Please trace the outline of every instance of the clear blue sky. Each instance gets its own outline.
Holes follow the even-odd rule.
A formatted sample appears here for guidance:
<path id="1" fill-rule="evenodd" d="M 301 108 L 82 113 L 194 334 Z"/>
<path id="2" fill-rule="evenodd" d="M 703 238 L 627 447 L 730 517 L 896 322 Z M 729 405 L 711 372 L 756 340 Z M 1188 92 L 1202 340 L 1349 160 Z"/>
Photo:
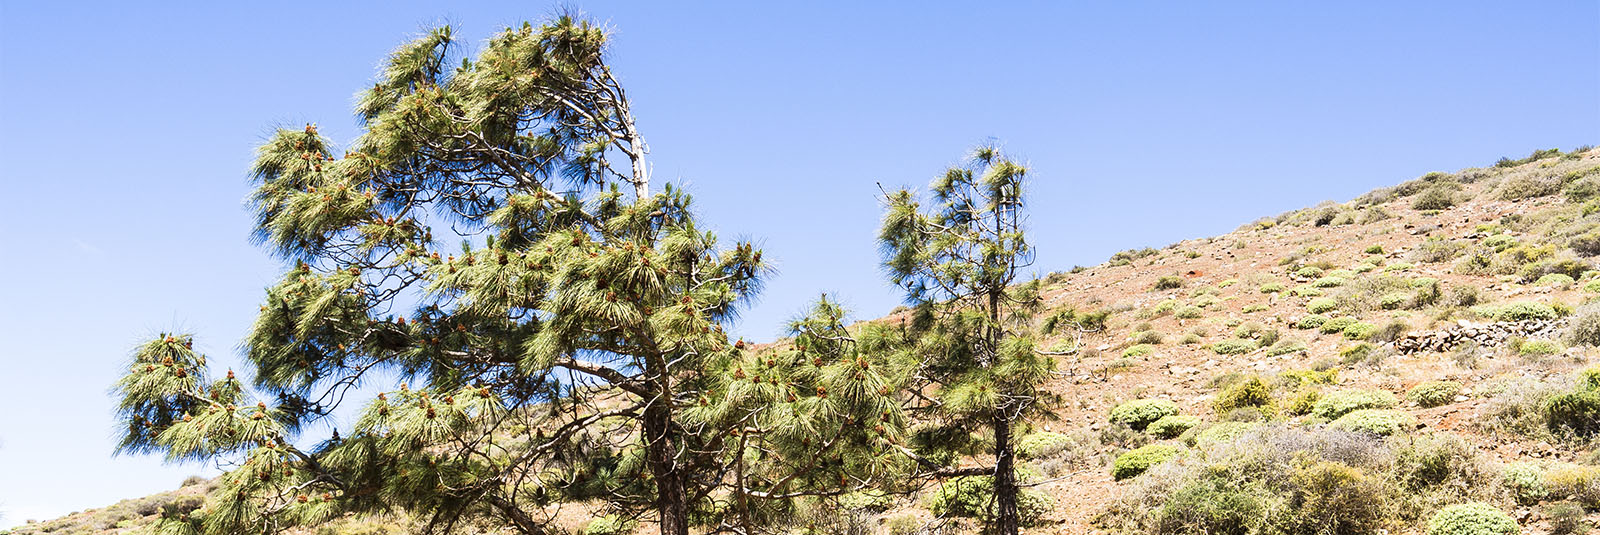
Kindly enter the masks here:
<path id="1" fill-rule="evenodd" d="M 630 89 L 659 177 L 691 187 L 706 220 L 727 237 L 753 237 L 782 269 L 736 331 L 754 339 L 772 339 L 782 322 L 822 290 L 844 299 L 864 318 L 882 314 L 899 302 L 876 268 L 877 183 L 921 185 L 973 145 L 993 136 L 1031 163 L 1036 179 L 1032 227 L 1041 272 L 1102 262 L 1113 251 L 1223 233 L 1248 220 L 1329 199 L 1342 200 L 1434 170 L 1453 170 L 1545 148 L 1600 143 L 1600 4 L 1593 2 L 1283 2 L 948 5 L 924 2 L 779 6 L 766 3 L 579 2 L 574 5 L 616 27 L 614 65 Z M 171 488 L 206 466 L 168 466 L 151 457 L 112 458 L 112 407 L 107 392 L 133 342 L 164 328 L 192 329 L 213 358 L 229 364 L 266 286 L 282 267 L 250 243 L 245 172 L 253 148 L 273 126 L 314 122 L 340 142 L 358 135 L 350 109 L 353 92 L 369 84 L 384 53 L 425 27 L 447 21 L 475 45 L 499 28 L 552 13 L 552 4 L 301 3 L 216 2 L 164 7 L 120 3 L 2 2 L 0 11 L 0 334 L 0 527 Z"/>

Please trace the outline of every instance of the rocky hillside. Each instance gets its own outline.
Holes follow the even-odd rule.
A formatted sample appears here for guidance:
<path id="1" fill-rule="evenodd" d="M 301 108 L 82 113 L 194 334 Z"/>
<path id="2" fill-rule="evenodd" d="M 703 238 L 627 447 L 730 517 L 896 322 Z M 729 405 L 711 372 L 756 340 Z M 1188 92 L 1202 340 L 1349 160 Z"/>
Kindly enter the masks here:
<path id="1" fill-rule="evenodd" d="M 1426 533 L 1431 518 L 1492 527 L 1502 511 L 1526 533 L 1577 533 L 1600 520 L 1600 461 L 1593 436 L 1600 428 L 1600 368 L 1588 372 L 1600 331 L 1600 273 L 1592 256 L 1600 253 L 1600 151 L 1544 151 L 1488 167 L 1428 175 L 1342 203 L 1329 203 L 1249 223 L 1226 235 L 1119 253 L 1103 264 L 1049 275 L 1041 324 L 1060 360 L 1050 390 L 1060 398 L 1051 420 L 1039 422 L 1021 442 L 1032 498 L 1030 533 L 1378 533 Z M 906 496 L 864 500 L 835 526 L 842 532 L 899 535 L 974 531 L 959 503 L 973 498 L 957 484 Z M 193 485 L 160 496 L 156 508 L 124 504 L 16 528 L 11 534 L 134 532 L 203 486 Z M 400 530 L 404 519 L 344 520 L 317 533 L 380 533 Z M 603 535 L 608 530 L 575 517 L 569 529 Z"/>

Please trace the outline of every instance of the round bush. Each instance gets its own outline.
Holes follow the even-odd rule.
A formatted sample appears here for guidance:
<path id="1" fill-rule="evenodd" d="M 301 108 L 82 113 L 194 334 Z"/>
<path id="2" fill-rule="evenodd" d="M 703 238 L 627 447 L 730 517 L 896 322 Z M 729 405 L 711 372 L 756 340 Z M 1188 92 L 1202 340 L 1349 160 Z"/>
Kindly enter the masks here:
<path id="1" fill-rule="evenodd" d="M 1410 294 L 1403 292 L 1392 292 L 1380 296 L 1379 301 L 1380 307 L 1386 310 L 1395 310 L 1405 308 L 1410 304 L 1411 298 Z"/>
<path id="2" fill-rule="evenodd" d="M 1513 463 L 1506 466 L 1502 473 L 1502 479 L 1504 484 L 1512 493 L 1518 502 L 1525 505 L 1531 505 L 1543 500 L 1549 495 L 1548 489 L 1545 484 L 1543 471 L 1536 465 L 1529 463 Z"/>
<path id="3" fill-rule="evenodd" d="M 1544 413 L 1549 426 L 1556 429 L 1567 428 L 1582 434 L 1588 434 L 1600 428 L 1600 393 L 1590 390 L 1577 390 L 1556 395 L 1545 401 Z"/>
<path id="4" fill-rule="evenodd" d="M 1451 403 L 1461 390 L 1462 385 L 1454 381 L 1426 381 L 1414 386 L 1406 395 L 1407 399 L 1425 408 L 1431 408 Z"/>
<path id="5" fill-rule="evenodd" d="M 1346 279 L 1343 277 L 1331 276 L 1324 276 L 1313 281 L 1312 285 L 1319 288 L 1330 288 L 1342 286 L 1346 283 Z"/>
<path id="6" fill-rule="evenodd" d="M 1354 340 L 1364 340 L 1369 338 L 1377 331 L 1377 327 L 1371 324 L 1362 322 L 1356 322 L 1347 326 L 1341 331 L 1343 336 L 1347 339 Z"/>
<path id="7" fill-rule="evenodd" d="M 1023 459 L 1036 459 L 1049 456 L 1072 447 L 1078 443 L 1071 436 L 1060 433 L 1042 431 L 1028 434 L 1018 441 L 1015 448 L 1016 454 Z"/>
<path id="8" fill-rule="evenodd" d="M 1162 438 L 1174 438 L 1199 425 L 1202 421 L 1199 417 L 1184 415 L 1173 415 L 1163 417 L 1147 426 L 1146 432 Z"/>
<path id="9" fill-rule="evenodd" d="M 1564 350 L 1558 343 L 1548 340 L 1527 340 L 1518 347 L 1519 353 L 1523 355 L 1536 356 L 1552 355 Z"/>
<path id="10" fill-rule="evenodd" d="M 1149 355 L 1153 353 L 1155 349 L 1151 344 L 1136 344 L 1138 345 L 1131 346 L 1124 350 L 1122 354 L 1123 357 L 1140 357 Z"/>
<path id="11" fill-rule="evenodd" d="M 1337 308 L 1337 301 L 1332 298 L 1323 297 L 1311 300 L 1307 305 L 1308 312 L 1315 314 L 1320 314 L 1332 311 Z"/>
<path id="12" fill-rule="evenodd" d="M 1123 423 L 1136 430 L 1143 430 L 1150 424 L 1164 417 L 1178 414 L 1178 406 L 1170 400 L 1154 399 L 1139 399 L 1122 403 L 1113 408 L 1110 413 L 1109 420 L 1113 423 Z"/>
<path id="13" fill-rule="evenodd" d="M 1541 303 L 1524 301 L 1504 304 L 1496 306 L 1488 305 L 1473 307 L 1473 312 L 1481 316 L 1500 321 L 1550 320 L 1559 316 L 1551 306 Z"/>
<path id="14" fill-rule="evenodd" d="M 1567 288 L 1573 285 L 1575 281 L 1571 276 L 1561 273 L 1550 273 L 1542 276 L 1534 282 L 1536 286 L 1547 286 L 1563 288 Z"/>
<path id="15" fill-rule="evenodd" d="M 1328 320 L 1319 326 L 1319 331 L 1325 334 L 1339 333 L 1351 325 L 1358 323 L 1355 318 L 1347 317 L 1337 317 Z"/>
<path id="16" fill-rule="evenodd" d="M 1385 409 L 1394 407 L 1398 402 L 1392 394 L 1383 391 L 1365 390 L 1346 390 L 1324 395 L 1313 406 L 1313 414 L 1320 417 L 1331 420 L 1336 419 L 1354 411 L 1365 409 Z"/>
<path id="17" fill-rule="evenodd" d="M 1291 295 L 1302 297 L 1318 297 L 1325 294 L 1322 290 L 1310 285 L 1301 285 L 1289 291 Z"/>
<path id="18" fill-rule="evenodd" d="M 1202 446 L 1211 444 L 1231 441 L 1241 436 L 1260 425 L 1256 422 L 1221 422 L 1199 430 L 1186 433 L 1187 437 L 1181 439 L 1190 446 Z"/>
<path id="19" fill-rule="evenodd" d="M 1121 455 L 1114 461 L 1112 474 L 1115 480 L 1119 481 L 1140 475 L 1151 467 L 1166 461 L 1177 456 L 1180 451 L 1177 447 L 1163 444 L 1151 444 L 1127 452 Z"/>
<path id="20" fill-rule="evenodd" d="M 1187 305 L 1178 309 L 1175 313 L 1175 317 L 1182 319 L 1196 319 L 1201 317 L 1203 313 L 1202 309 L 1199 307 L 1191 305 Z"/>
<path id="21" fill-rule="evenodd" d="M 1323 275 L 1324 271 L 1320 268 L 1313 266 L 1305 266 L 1295 272 L 1296 276 L 1306 279 L 1311 279 L 1319 277 Z"/>
<path id="22" fill-rule="evenodd" d="M 615 515 L 603 515 L 595 518 L 588 523 L 584 530 L 585 535 L 624 535 L 633 531 L 635 527 L 634 523 L 629 519 Z"/>
<path id="23" fill-rule="evenodd" d="M 1390 409 L 1363 409 L 1350 412 L 1333 421 L 1330 426 L 1337 429 L 1355 432 L 1364 432 L 1384 436 L 1395 434 L 1414 428 L 1417 422 L 1413 417 L 1402 411 Z"/>
<path id="24" fill-rule="evenodd" d="M 1328 321 L 1328 317 L 1318 314 L 1311 314 L 1301 318 L 1296 322 L 1295 327 L 1301 329 L 1313 329 L 1319 327 Z"/>
<path id="25" fill-rule="evenodd" d="M 1519 531 L 1519 527 L 1509 515 L 1488 504 L 1482 503 L 1470 503 L 1448 506 L 1441 510 L 1428 521 L 1427 535 L 1516 535 Z"/>
<path id="26" fill-rule="evenodd" d="M 1271 389 L 1258 377 L 1253 376 L 1243 381 L 1238 381 L 1224 389 L 1213 402 L 1213 408 L 1217 414 L 1225 414 L 1235 409 L 1249 407 L 1265 407 L 1272 403 Z"/>
<path id="27" fill-rule="evenodd" d="M 1262 293 L 1279 293 L 1284 291 L 1285 289 L 1284 285 L 1280 283 L 1268 283 L 1259 287 L 1259 291 Z"/>
<path id="28" fill-rule="evenodd" d="M 1257 344 L 1254 340 L 1238 339 L 1232 339 L 1217 342 L 1212 344 L 1211 348 L 1215 353 L 1225 355 L 1233 355 L 1249 353 L 1257 348 Z"/>

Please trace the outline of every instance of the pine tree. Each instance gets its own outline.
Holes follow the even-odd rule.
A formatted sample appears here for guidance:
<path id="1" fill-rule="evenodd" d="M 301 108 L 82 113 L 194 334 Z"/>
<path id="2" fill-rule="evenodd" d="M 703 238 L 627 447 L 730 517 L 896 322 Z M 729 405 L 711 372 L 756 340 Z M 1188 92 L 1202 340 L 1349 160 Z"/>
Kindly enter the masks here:
<path id="1" fill-rule="evenodd" d="M 1018 284 L 1019 271 L 1032 264 L 1033 252 L 1024 235 L 1025 166 L 1009 159 L 993 146 L 978 147 L 968 164 L 950 169 L 932 183 L 930 204 L 925 208 L 909 190 L 888 193 L 880 238 L 890 279 L 905 290 L 907 301 L 915 306 L 911 332 L 912 377 L 922 378 L 926 384 L 910 384 L 912 391 L 935 385 L 936 396 L 922 409 L 945 418 L 957 429 L 987 428 L 993 435 L 993 466 L 972 470 L 933 470 L 933 475 L 993 474 L 992 533 L 1015 535 L 1019 525 L 1013 432 L 1019 423 L 1043 408 L 1041 384 L 1048 378 L 1054 360 L 1037 351 L 1030 326 L 1040 304 L 1037 280 Z"/>
<path id="2" fill-rule="evenodd" d="M 259 148 L 253 171 L 257 239 L 293 265 L 272 288 L 243 347 L 254 376 L 248 385 L 231 370 L 215 380 L 188 334 L 165 334 L 135 349 L 131 369 L 117 384 L 124 432 L 119 451 L 237 463 L 201 509 L 161 523 L 166 534 L 267 533 L 348 514 L 399 508 L 429 514 L 429 532 L 450 532 L 484 519 L 527 533 L 549 533 L 555 503 L 601 499 L 611 513 L 630 519 L 651 514 L 664 535 L 685 535 L 692 523 L 752 526 L 751 511 L 780 510 L 799 497 L 836 496 L 894 474 L 901 416 L 891 397 L 900 385 L 866 368 L 855 347 L 815 333 L 841 330 L 830 304 L 821 320 L 802 320 L 792 349 L 759 350 L 725 335 L 723 325 L 755 296 L 768 269 L 760 251 L 746 242 L 720 248 L 714 234 L 698 228 L 687 193 L 670 186 L 652 192 L 646 154 L 626 93 L 606 63 L 606 31 L 590 22 L 563 15 L 539 27 L 526 24 L 493 37 L 481 52 L 451 68 L 459 46 L 448 27 L 435 30 L 393 52 L 376 84 L 358 95 L 357 111 L 366 131 L 340 156 L 314 126 L 277 132 Z M 300 429 L 323 419 L 360 385 L 393 372 L 409 380 L 368 400 L 354 428 L 310 448 L 293 445 Z M 463 241 L 458 251 L 446 251 L 434 231 Z"/>

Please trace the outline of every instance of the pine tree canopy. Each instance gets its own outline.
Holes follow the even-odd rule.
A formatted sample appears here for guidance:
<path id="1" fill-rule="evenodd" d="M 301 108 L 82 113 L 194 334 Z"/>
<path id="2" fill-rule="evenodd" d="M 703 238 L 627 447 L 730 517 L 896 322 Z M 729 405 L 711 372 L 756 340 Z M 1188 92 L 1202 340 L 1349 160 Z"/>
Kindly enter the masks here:
<path id="1" fill-rule="evenodd" d="M 895 401 L 906 378 L 884 363 L 899 331 L 844 326 L 844 311 L 827 299 L 794 324 L 792 341 L 761 350 L 727 337 L 722 326 L 756 295 L 769 269 L 760 250 L 745 242 L 726 247 L 696 223 L 689 194 L 670 185 L 652 191 L 643 141 L 621 84 L 606 64 L 606 29 L 576 17 L 560 16 L 542 25 L 506 29 L 468 58 L 447 27 L 398 47 L 355 108 L 365 132 L 342 153 L 313 126 L 280 130 L 259 147 L 253 171 L 256 239 L 290 265 L 281 281 L 270 287 L 242 350 L 253 373 L 215 379 L 187 334 L 163 335 L 137 348 L 129 372 L 116 386 L 124 432 L 118 451 L 231 463 L 204 507 L 159 524 L 165 534 L 271 533 L 347 514 L 402 509 L 430 516 L 429 532 L 457 532 L 485 522 L 527 533 L 547 533 L 562 503 L 597 500 L 605 513 L 656 522 L 663 534 L 684 535 L 690 525 L 745 532 L 794 508 L 798 500 L 829 500 L 860 489 L 883 487 L 905 469 L 902 408 Z M 307 449 L 293 445 L 302 427 L 317 422 L 381 374 L 397 374 L 407 382 L 367 400 L 353 429 Z"/>
<path id="2" fill-rule="evenodd" d="M 1037 280 L 1017 284 L 1018 272 L 1032 264 L 1033 253 L 1024 236 L 1025 167 L 988 145 L 976 149 L 967 164 L 949 169 L 932 182 L 927 207 L 907 189 L 889 193 L 879 238 L 890 280 L 906 290 L 906 299 L 915 307 L 908 351 L 901 352 L 901 366 L 913 370 L 905 376 L 919 378 L 908 390 L 935 392 L 917 411 L 956 429 L 991 428 L 995 466 L 975 471 L 994 476 L 993 530 L 1004 535 L 1016 535 L 1018 526 L 1012 433 L 1014 424 L 1041 411 L 1048 396 L 1040 387 L 1053 371 L 1054 359 L 1036 350 L 1032 319 L 1040 307 Z M 935 440 L 920 445 L 925 449 L 959 447 L 958 441 Z"/>

